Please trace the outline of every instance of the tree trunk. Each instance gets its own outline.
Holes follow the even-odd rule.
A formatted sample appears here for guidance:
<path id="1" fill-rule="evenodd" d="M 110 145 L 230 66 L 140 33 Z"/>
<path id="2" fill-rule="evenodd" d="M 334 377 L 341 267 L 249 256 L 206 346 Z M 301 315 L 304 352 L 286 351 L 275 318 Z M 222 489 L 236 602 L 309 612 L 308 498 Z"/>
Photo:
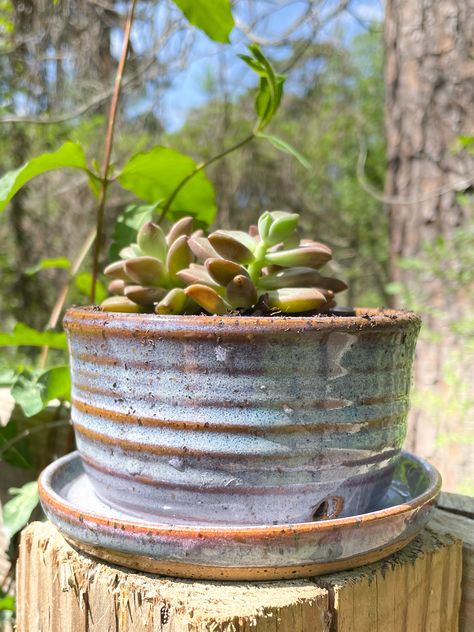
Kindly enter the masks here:
<path id="1" fill-rule="evenodd" d="M 474 181 L 474 153 L 454 151 L 460 135 L 474 135 L 474 19 L 474 0 L 392 0 L 387 2 L 385 29 L 386 61 L 386 129 L 388 152 L 388 169 L 386 192 L 389 203 L 391 250 L 390 254 L 392 279 L 407 290 L 411 300 L 398 299 L 399 304 L 423 310 L 424 327 L 415 364 L 415 397 L 409 428 L 409 448 L 434 460 L 441 469 L 447 487 L 452 489 L 473 477 L 469 471 L 469 449 L 467 443 L 467 427 L 469 415 L 468 397 L 462 393 L 469 370 L 474 368 L 473 358 L 464 349 L 465 342 L 455 332 L 458 319 L 468 316 L 468 293 L 473 290 L 446 272 L 456 268 L 463 253 L 460 247 L 470 212 L 469 204 L 460 203 L 459 194 L 466 191 L 472 202 L 472 185 Z M 408 265 L 400 266 L 400 261 L 408 260 Z"/>

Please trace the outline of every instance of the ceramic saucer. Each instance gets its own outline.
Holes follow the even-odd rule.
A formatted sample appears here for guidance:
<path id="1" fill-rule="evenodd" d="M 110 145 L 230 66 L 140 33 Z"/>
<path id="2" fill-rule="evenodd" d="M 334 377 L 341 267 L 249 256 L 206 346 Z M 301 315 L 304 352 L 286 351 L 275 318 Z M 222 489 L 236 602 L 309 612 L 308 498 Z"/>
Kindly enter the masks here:
<path id="1" fill-rule="evenodd" d="M 352 568 L 379 560 L 399 550 L 412 540 L 429 520 L 441 487 L 441 478 L 436 469 L 424 460 L 409 453 L 402 453 L 390 488 L 382 500 L 367 513 L 350 517 L 298 524 L 239 527 L 184 525 L 165 525 L 147 522 L 108 506 L 97 497 L 84 471 L 78 453 L 74 452 L 54 462 L 45 469 L 39 479 L 40 498 L 45 513 L 69 541 L 78 548 L 101 559 L 130 568 L 177 577 L 223 580 L 258 580 L 306 577 Z"/>

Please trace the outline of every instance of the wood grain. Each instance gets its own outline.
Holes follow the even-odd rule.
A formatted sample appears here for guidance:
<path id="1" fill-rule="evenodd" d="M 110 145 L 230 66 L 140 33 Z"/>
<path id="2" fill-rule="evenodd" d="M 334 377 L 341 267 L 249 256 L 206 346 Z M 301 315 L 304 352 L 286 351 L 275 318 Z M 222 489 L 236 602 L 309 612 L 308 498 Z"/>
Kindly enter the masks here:
<path id="1" fill-rule="evenodd" d="M 448 534 L 426 530 L 402 551 L 383 561 L 356 570 L 308 580 L 252 583 L 222 583 L 172 579 L 131 571 L 95 560 L 71 547 L 50 523 L 33 523 L 23 532 L 18 567 L 18 632 L 227 632 L 457 632 L 461 574 L 461 542 Z"/>
<path id="2" fill-rule="evenodd" d="M 474 630 L 474 521 L 465 515 L 461 515 L 437 509 L 434 517 L 430 524 L 436 530 L 449 533 L 463 541 L 463 545 L 462 556 L 463 560 L 462 583 L 462 597 L 460 611 L 460 632 L 469 632 Z M 460 496 L 455 504 L 454 509 L 458 511 L 463 509 L 467 512 L 474 506 L 474 499 Z M 459 501 L 463 498 L 467 499 L 465 503 Z"/>

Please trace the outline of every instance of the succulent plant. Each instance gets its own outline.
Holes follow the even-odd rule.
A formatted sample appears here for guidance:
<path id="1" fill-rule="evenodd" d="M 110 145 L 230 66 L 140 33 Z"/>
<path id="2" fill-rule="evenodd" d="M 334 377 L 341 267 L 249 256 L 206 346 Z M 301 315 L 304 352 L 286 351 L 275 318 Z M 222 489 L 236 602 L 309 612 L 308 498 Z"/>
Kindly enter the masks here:
<path id="1" fill-rule="evenodd" d="M 105 267 L 104 274 L 112 278 L 108 287 L 109 293 L 113 295 L 102 302 L 101 308 L 106 311 L 129 312 L 154 311 L 165 314 L 191 313 L 199 310 L 198 305 L 184 293 L 184 283 L 177 274 L 180 270 L 189 266 L 193 257 L 188 245 L 188 239 L 191 233 L 193 221 L 191 217 L 184 217 L 173 225 L 166 236 L 160 226 L 151 222 L 145 223 L 137 233 L 137 242 L 121 250 L 121 259 Z"/>
<path id="2" fill-rule="evenodd" d="M 335 306 L 334 295 L 347 288 L 345 283 L 335 278 L 322 276 L 318 270 L 333 257 L 331 249 L 322 243 L 308 239 L 300 239 L 297 230 L 299 214 L 278 211 L 261 214 L 257 226 L 251 226 L 248 232 L 218 230 L 205 237 L 200 230 L 192 234 L 192 220 L 186 217 L 175 224 L 166 237 L 158 225 L 151 223 L 145 224 L 138 233 L 137 242 L 120 253 L 124 259 L 107 267 L 104 273 L 114 278 L 109 287 L 109 292 L 119 295 L 105 300 L 101 308 L 111 311 L 140 311 L 154 309 L 158 313 L 195 313 L 202 310 L 208 313 L 222 315 L 237 309 L 249 313 L 257 308 L 270 313 L 286 313 L 325 312 Z"/>

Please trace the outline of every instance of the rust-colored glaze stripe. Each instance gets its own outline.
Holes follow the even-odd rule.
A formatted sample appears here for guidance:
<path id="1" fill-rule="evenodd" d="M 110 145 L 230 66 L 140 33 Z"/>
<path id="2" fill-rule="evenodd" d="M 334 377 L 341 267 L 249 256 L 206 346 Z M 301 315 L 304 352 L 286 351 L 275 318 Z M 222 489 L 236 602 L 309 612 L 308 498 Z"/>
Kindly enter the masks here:
<path id="1" fill-rule="evenodd" d="M 243 538 L 248 542 L 261 542 L 262 537 L 271 538 L 293 538 L 299 535 L 311 534 L 318 531 L 328 531 L 327 521 L 304 523 L 286 526 L 281 525 L 237 527 L 202 527 L 167 525 L 160 525 L 153 523 L 143 523 L 130 520 L 120 520 L 121 525 L 139 535 L 156 535 L 174 539 L 188 538 L 192 536 L 226 540 L 233 540 L 237 537 Z M 437 473 L 435 484 L 415 501 L 410 504 L 400 504 L 390 508 L 368 513 L 361 516 L 338 518 L 332 526 L 332 530 L 344 530 L 354 528 L 360 528 L 365 524 L 386 520 L 396 516 L 422 510 L 426 506 L 435 505 L 441 488 L 441 478 Z M 42 503 L 61 515 L 63 519 L 73 525 L 83 525 L 85 520 L 93 524 L 105 527 L 118 528 L 117 521 L 95 514 L 73 508 L 54 492 L 46 491 L 40 476 L 39 483 L 39 492 Z"/>
<path id="2" fill-rule="evenodd" d="M 289 449 L 283 453 L 272 452 L 268 453 L 238 453 L 192 449 L 185 447 L 178 447 L 162 446 L 154 444 L 146 444 L 139 442 L 126 439 L 113 438 L 104 434 L 90 429 L 75 421 L 74 426 L 75 432 L 89 440 L 93 441 L 113 447 L 119 447 L 126 451 L 138 453 L 144 453 L 169 456 L 192 457 L 204 457 L 209 460 L 214 459 L 237 461 L 238 460 L 274 460 L 278 456 L 279 459 L 290 459 L 294 457 L 296 453 L 294 449 Z M 385 460 L 384 454 L 381 454 L 380 461 Z M 307 454 L 302 451 L 297 454 L 303 455 Z"/>
<path id="3" fill-rule="evenodd" d="M 94 470 L 115 478 L 119 478 L 128 481 L 137 481 L 142 484 L 157 488 L 170 489 L 172 490 L 183 489 L 190 492 L 202 492 L 202 485 L 193 485 L 188 483 L 170 482 L 169 481 L 157 480 L 141 475 L 133 475 L 111 469 L 91 458 L 81 453 L 81 461 Z M 291 493 L 314 486 L 314 483 L 294 483 L 293 485 L 251 486 L 239 486 L 225 487 L 224 484 L 217 486 L 205 486 L 205 493 L 223 493 L 237 495 L 261 495 L 265 493 L 270 493 L 273 495 L 281 495 Z"/>
<path id="4" fill-rule="evenodd" d="M 94 334 L 102 337 L 109 332 L 125 338 L 137 337 L 148 338 L 157 335 L 163 338 L 176 338 L 185 339 L 186 337 L 215 339 L 223 336 L 227 338 L 250 339 L 263 336 L 269 338 L 273 336 L 279 339 L 298 337 L 317 331 L 322 333 L 345 332 L 370 333 L 375 331 L 389 335 L 409 329 L 415 330 L 420 327 L 421 320 L 415 313 L 396 310 L 356 309 L 357 317 L 334 318 L 322 316 L 265 318 L 248 316 L 243 317 L 193 316 L 161 316 L 158 320 L 154 314 L 119 314 L 79 307 L 69 309 L 63 321 L 65 329 L 83 334 Z"/>
<path id="5" fill-rule="evenodd" d="M 196 408 L 208 407 L 221 409 L 224 408 L 253 408 L 269 408 L 275 409 L 282 408 L 283 402 L 277 403 L 270 408 L 268 401 L 259 402 L 247 400 L 228 400 L 220 399 L 216 400 L 206 399 L 199 399 L 195 397 L 186 398 L 179 400 L 175 397 L 171 398 L 160 397 L 156 392 L 146 397 L 142 396 L 138 397 L 141 401 L 162 402 L 170 404 L 172 402 L 173 406 L 191 407 Z M 346 404 L 345 400 L 313 400 L 312 402 L 304 401 L 303 406 L 300 398 L 296 400 L 285 400 L 284 405 L 292 408 L 292 410 L 298 410 L 301 406 L 306 411 L 310 409 L 317 410 L 331 410 L 341 408 L 345 408 Z M 122 396 L 125 399 L 120 392 L 103 389 L 99 387 L 92 387 L 75 383 L 73 389 L 82 391 L 88 395 L 91 393 L 98 394 L 115 399 Z M 390 397 L 385 404 L 394 401 L 394 397 Z M 80 401 L 75 398 L 74 401 Z"/>
<path id="6" fill-rule="evenodd" d="M 191 421 L 169 420 L 136 416 L 129 414 L 96 407 L 75 398 L 72 401 L 74 408 L 89 415 L 117 423 L 126 423 L 134 425 L 170 428 L 177 430 L 191 430 L 199 432 L 221 432 L 231 434 L 244 434 L 258 436 L 272 434 L 284 434 L 308 432 L 332 433 L 336 432 L 347 433 L 349 428 L 360 427 L 373 429 L 398 424 L 400 419 L 398 414 L 357 422 L 353 421 L 349 423 L 339 422 L 325 422 L 313 424 L 290 424 L 283 426 L 255 426 L 239 424 L 232 424 Z"/>
<path id="7" fill-rule="evenodd" d="M 354 568 L 374 563 L 399 551 L 412 541 L 417 533 L 366 553 L 357 554 L 348 558 L 334 560 L 329 562 L 320 562 L 302 563 L 289 566 L 259 567 L 229 567 L 213 566 L 168 560 L 159 560 L 146 556 L 126 553 L 88 544 L 66 534 L 65 538 L 73 545 L 91 555 L 118 565 L 160 575 L 180 577 L 188 579 L 229 581 L 280 580 L 308 577 L 312 577 Z"/>
<path id="8" fill-rule="evenodd" d="M 135 481 L 152 487 L 169 489 L 173 490 L 180 489 L 185 489 L 188 491 L 202 492 L 202 486 L 185 483 L 171 483 L 168 481 L 156 480 L 145 476 L 128 474 L 107 468 L 103 463 L 99 463 L 95 460 L 85 455 L 81 451 L 81 460 L 92 469 L 107 475 L 129 481 Z M 230 487 L 225 488 L 223 485 L 217 486 L 205 486 L 206 493 L 226 493 L 250 495 L 258 495 L 264 493 L 271 493 L 273 495 L 280 495 L 297 492 L 314 486 L 314 483 L 309 482 L 307 483 L 295 483 L 291 485 L 273 485 L 269 486 L 262 485 Z M 346 485 L 356 487 L 361 484 L 358 479 L 363 477 L 367 483 L 379 479 L 383 471 L 392 466 L 388 465 L 381 469 L 375 470 L 370 474 L 365 474 L 346 481 Z M 384 460 L 390 460 L 399 453 L 399 450 L 394 450 L 384 453 Z M 350 466 L 352 463 L 345 463 L 344 466 Z"/>
<path id="9" fill-rule="evenodd" d="M 274 406 L 269 406 L 269 400 L 259 402 L 255 401 L 217 399 L 219 400 L 201 399 L 192 396 L 177 401 L 175 397 L 171 400 L 174 405 L 197 408 L 207 407 L 222 408 L 252 408 L 277 409 L 283 406 L 283 402 L 274 402 Z M 347 407 L 346 400 L 328 399 L 310 401 L 299 399 L 294 400 L 286 399 L 284 405 L 296 411 L 301 408 L 305 411 L 311 410 L 334 410 Z M 407 396 L 404 392 L 398 395 L 391 394 L 386 396 L 363 398 L 359 401 L 350 402 L 352 406 L 388 404 L 405 400 L 408 405 Z M 74 389 L 83 392 L 88 395 L 92 393 L 115 399 L 119 397 L 126 398 L 121 392 L 98 387 L 74 383 Z M 139 396 L 142 401 L 162 402 L 169 403 L 171 398 L 160 397 L 156 392 L 146 396 Z"/>

